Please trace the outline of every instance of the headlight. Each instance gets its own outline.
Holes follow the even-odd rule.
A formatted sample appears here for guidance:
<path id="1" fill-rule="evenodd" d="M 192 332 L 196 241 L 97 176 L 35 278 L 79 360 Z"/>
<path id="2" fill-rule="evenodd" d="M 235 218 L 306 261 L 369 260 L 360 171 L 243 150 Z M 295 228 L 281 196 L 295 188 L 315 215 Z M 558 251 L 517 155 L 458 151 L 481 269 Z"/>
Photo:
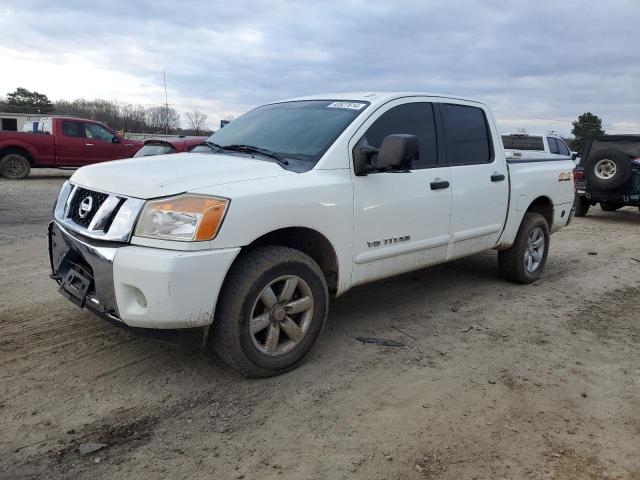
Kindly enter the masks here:
<path id="1" fill-rule="evenodd" d="M 185 194 L 180 196 L 150 201 L 146 203 L 136 227 L 134 235 L 146 237 L 187 241 L 202 241 L 214 239 L 219 230 L 229 203 L 228 199 L 198 195 Z"/>
<path id="2" fill-rule="evenodd" d="M 53 211 L 54 218 L 61 220 L 64 218 L 66 203 L 71 192 L 74 186 L 68 181 L 66 181 L 61 188 L 57 198 L 54 204 Z"/>

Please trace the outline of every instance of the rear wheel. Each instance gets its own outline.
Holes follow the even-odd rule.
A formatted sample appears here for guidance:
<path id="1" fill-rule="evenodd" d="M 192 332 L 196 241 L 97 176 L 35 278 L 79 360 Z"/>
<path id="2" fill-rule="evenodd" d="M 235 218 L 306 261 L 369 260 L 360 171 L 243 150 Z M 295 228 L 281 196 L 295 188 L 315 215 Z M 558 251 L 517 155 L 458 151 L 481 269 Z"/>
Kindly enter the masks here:
<path id="1" fill-rule="evenodd" d="M 586 197 L 582 196 L 576 196 L 574 203 L 575 211 L 575 217 L 585 217 L 590 207 L 590 203 Z"/>
<path id="2" fill-rule="evenodd" d="M 499 252 L 498 258 L 500 271 L 503 278 L 519 283 L 528 284 L 539 278 L 545 266 L 549 247 L 550 234 L 548 225 L 544 217 L 537 213 L 530 212 L 525 214 L 514 243 L 511 248 Z"/>
<path id="3" fill-rule="evenodd" d="M 315 342 L 324 324 L 328 309 L 328 290 L 324 276 L 318 265 L 307 255 L 295 249 L 277 246 L 257 247 L 245 253 L 234 263 L 221 292 L 213 326 L 213 346 L 218 355 L 229 365 L 247 375 L 261 377 L 276 375 L 295 368 L 303 359 Z"/>
<path id="4" fill-rule="evenodd" d="M 623 204 L 615 203 L 610 203 L 602 202 L 601 201 L 600 206 L 603 211 L 615 211 L 623 207 L 624 206 Z"/>
<path id="5" fill-rule="evenodd" d="M 27 177 L 30 171 L 30 164 L 28 159 L 24 155 L 17 153 L 9 153 L 0 159 L 0 175 L 9 179 L 22 179 Z"/>

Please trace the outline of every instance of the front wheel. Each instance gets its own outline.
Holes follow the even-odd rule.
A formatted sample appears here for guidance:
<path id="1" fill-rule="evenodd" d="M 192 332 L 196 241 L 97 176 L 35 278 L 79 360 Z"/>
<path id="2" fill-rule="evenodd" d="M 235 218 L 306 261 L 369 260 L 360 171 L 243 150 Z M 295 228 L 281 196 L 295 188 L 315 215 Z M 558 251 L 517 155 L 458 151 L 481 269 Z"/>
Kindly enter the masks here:
<path id="1" fill-rule="evenodd" d="M 548 224 L 543 216 L 537 213 L 528 212 L 524 217 L 513 245 L 508 249 L 499 252 L 498 257 L 500 271 L 503 278 L 519 283 L 526 284 L 531 283 L 540 277 L 545 266 L 548 253 L 550 236 Z"/>
<path id="2" fill-rule="evenodd" d="M 216 352 L 228 365 L 249 376 L 262 377 L 276 375 L 295 368 L 303 359 L 315 342 L 324 324 L 328 309 L 328 291 L 326 281 L 320 268 L 309 256 L 295 249 L 277 246 L 266 246 L 253 249 L 241 254 L 230 270 L 220 295 L 213 325 L 213 345 Z"/>

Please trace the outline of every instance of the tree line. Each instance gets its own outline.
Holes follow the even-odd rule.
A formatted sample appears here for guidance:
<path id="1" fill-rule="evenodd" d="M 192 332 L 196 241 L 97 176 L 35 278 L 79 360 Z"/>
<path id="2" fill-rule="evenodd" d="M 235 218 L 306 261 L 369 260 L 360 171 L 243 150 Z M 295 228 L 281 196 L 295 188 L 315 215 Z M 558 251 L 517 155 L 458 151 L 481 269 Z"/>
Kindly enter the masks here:
<path id="1" fill-rule="evenodd" d="M 187 130 L 182 129 L 180 114 L 173 107 L 159 106 L 145 107 L 141 105 L 129 104 L 100 99 L 88 100 L 80 98 L 72 101 L 62 100 L 51 102 L 46 95 L 19 87 L 4 98 L 0 98 L 0 111 L 9 112 L 68 115 L 91 119 L 103 122 L 115 129 L 129 132 L 158 134 L 165 133 L 174 134 L 178 133 L 199 135 L 213 133 L 206 125 L 207 115 L 197 111 L 186 113 L 187 122 L 191 128 Z M 605 134 L 601 118 L 589 111 L 578 117 L 576 121 L 572 122 L 574 139 L 566 139 L 572 149 L 582 152 L 587 138 Z"/>
<path id="2" fill-rule="evenodd" d="M 6 112 L 74 116 L 99 121 L 107 124 L 115 130 L 123 130 L 127 132 L 161 134 L 166 132 L 170 134 L 192 134 L 199 135 L 210 134 L 211 130 L 206 125 L 207 116 L 199 111 L 189 112 L 185 115 L 189 128 L 183 130 L 180 115 L 175 108 L 160 105 L 148 107 L 141 105 L 125 103 L 102 99 L 83 99 L 50 101 L 46 95 L 23 88 L 18 88 L 13 92 L 7 94 L 6 98 L 0 98 L 0 111 Z"/>

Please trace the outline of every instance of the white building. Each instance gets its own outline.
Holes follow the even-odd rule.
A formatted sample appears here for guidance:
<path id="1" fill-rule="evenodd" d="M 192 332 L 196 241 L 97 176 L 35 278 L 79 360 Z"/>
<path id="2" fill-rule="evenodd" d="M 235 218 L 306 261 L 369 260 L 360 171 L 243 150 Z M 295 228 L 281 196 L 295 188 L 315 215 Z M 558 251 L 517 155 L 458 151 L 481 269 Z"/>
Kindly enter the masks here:
<path id="1" fill-rule="evenodd" d="M 10 113 L 6 112 L 0 112 L 0 131 L 22 131 L 24 125 L 28 122 L 38 122 L 45 114 Z"/>

